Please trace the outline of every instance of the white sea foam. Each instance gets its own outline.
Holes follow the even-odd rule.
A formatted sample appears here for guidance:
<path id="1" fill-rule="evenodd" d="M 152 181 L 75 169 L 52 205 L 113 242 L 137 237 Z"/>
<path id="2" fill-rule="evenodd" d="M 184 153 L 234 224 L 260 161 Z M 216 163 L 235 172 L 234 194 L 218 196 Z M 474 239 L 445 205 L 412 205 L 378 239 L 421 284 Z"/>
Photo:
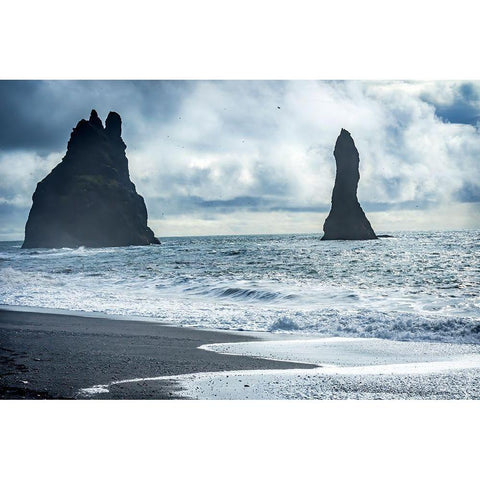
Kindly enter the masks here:
<path id="1" fill-rule="evenodd" d="M 353 367 L 360 369 L 364 366 L 377 366 L 395 364 L 422 364 L 425 358 L 430 366 L 435 362 L 447 362 L 454 361 L 458 358 L 480 358 L 480 346 L 469 344 L 464 345 L 444 343 L 416 342 L 403 342 L 380 339 L 375 339 L 340 337 L 329 337 L 327 338 L 314 338 L 308 339 L 302 338 L 291 340 L 271 340 L 264 342 L 257 341 L 213 344 L 205 345 L 200 348 L 222 354 L 237 355 L 243 355 L 268 359 L 312 364 L 325 367 L 331 365 L 342 368 Z"/>
<path id="2" fill-rule="evenodd" d="M 81 397 L 82 396 L 86 396 L 87 397 L 109 392 L 109 388 L 110 386 L 111 385 L 108 384 L 104 385 L 97 385 L 92 387 L 86 388 L 81 389 L 79 393 Z"/>
<path id="3" fill-rule="evenodd" d="M 328 367 L 309 370 L 287 370 L 241 371 L 191 375 L 176 378 L 180 388 L 178 395 L 192 399 L 217 399 L 232 400 L 255 399 L 264 400 L 283 399 L 444 399 L 480 399 L 480 363 L 478 359 L 460 359 L 449 362 L 429 362 L 413 364 L 383 365 L 356 367 Z"/>

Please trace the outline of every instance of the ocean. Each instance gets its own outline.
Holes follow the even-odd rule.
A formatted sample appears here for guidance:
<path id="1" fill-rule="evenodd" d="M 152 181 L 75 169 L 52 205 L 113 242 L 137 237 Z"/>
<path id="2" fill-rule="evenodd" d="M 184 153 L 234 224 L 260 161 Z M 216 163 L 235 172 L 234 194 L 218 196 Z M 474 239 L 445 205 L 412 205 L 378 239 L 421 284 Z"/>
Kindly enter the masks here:
<path id="1" fill-rule="evenodd" d="M 374 241 L 320 241 L 321 235 L 264 235 L 161 238 L 162 244 L 144 247 L 55 249 L 21 249 L 21 242 L 0 242 L 0 304 L 6 305 L 141 317 L 168 324 L 217 329 L 292 333 L 304 335 L 377 338 L 397 340 L 463 343 L 480 343 L 480 230 L 441 232 L 393 232 L 394 238 L 385 238 Z"/>

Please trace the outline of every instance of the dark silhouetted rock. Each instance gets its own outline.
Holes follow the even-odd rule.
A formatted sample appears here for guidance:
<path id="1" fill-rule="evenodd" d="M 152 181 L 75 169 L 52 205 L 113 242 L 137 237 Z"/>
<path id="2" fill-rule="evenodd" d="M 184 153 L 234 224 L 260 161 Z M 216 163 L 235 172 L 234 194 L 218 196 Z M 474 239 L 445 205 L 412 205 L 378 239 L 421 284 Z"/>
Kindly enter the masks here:
<path id="1" fill-rule="evenodd" d="M 324 233 L 322 240 L 365 240 L 377 238 L 357 199 L 357 190 L 359 179 L 359 155 L 349 131 L 342 129 L 335 146 L 334 155 L 336 162 L 336 175 L 332 198 L 332 207 L 323 227 Z"/>
<path id="2" fill-rule="evenodd" d="M 22 248 L 99 247 L 159 244 L 153 232 L 147 225 L 147 212 L 143 198 L 139 195 L 129 177 L 128 160 L 125 154 L 126 146 L 121 137 L 121 117 L 115 112 L 109 112 L 104 128 L 96 111 L 92 110 L 89 121 L 81 120 L 73 130 L 67 148 L 65 158 L 37 185 L 25 230 L 25 240 Z"/>

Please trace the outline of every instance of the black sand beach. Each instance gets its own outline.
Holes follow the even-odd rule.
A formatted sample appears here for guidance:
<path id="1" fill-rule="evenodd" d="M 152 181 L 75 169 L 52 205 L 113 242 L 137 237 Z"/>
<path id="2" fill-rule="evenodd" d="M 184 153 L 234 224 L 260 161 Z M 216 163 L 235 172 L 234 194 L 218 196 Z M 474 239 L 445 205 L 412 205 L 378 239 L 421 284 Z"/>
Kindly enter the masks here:
<path id="1" fill-rule="evenodd" d="M 252 341 L 251 336 L 213 331 L 174 327 L 146 321 L 117 320 L 106 318 L 77 316 L 73 314 L 59 314 L 12 311 L 0 309 L 0 399 L 77 399 L 78 390 L 98 384 L 104 384 L 115 380 L 211 371 L 292 368 L 308 368 L 308 365 L 259 359 L 243 356 L 223 355 L 196 348 L 201 345 L 210 343 Z M 139 382 L 112 386 L 109 393 L 95 396 L 96 399 L 175 399 L 175 385 L 164 382 Z"/>

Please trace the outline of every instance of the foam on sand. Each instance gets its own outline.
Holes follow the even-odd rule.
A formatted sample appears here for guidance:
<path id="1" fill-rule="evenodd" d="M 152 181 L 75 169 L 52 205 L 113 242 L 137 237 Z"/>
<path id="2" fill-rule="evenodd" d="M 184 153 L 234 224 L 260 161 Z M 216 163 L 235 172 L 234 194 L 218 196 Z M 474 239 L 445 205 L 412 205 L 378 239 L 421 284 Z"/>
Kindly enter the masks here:
<path id="1" fill-rule="evenodd" d="M 351 366 L 363 366 L 389 364 L 446 361 L 459 356 L 480 354 L 480 347 L 472 344 L 456 344 L 425 342 L 404 342 L 373 338 L 334 337 L 312 338 L 302 338 L 275 340 L 270 340 L 265 342 L 253 341 L 249 342 L 212 344 L 199 347 L 208 350 L 223 354 L 244 355 L 274 360 L 313 364 L 325 367 L 330 365 L 342 367 Z"/>
<path id="2" fill-rule="evenodd" d="M 397 342 L 378 339 L 334 338 L 297 339 L 291 340 L 231 343 L 206 345 L 199 347 L 223 354 L 242 355 L 319 365 L 314 369 L 300 369 L 211 372 L 183 375 L 128 379 L 111 382 L 107 385 L 98 385 L 83 389 L 79 392 L 79 396 L 90 396 L 108 392 L 111 387 L 119 384 L 152 381 L 176 381 L 180 387 L 179 396 L 196 399 L 373 399 L 480 398 L 480 345 L 439 344 L 420 342 Z"/>

